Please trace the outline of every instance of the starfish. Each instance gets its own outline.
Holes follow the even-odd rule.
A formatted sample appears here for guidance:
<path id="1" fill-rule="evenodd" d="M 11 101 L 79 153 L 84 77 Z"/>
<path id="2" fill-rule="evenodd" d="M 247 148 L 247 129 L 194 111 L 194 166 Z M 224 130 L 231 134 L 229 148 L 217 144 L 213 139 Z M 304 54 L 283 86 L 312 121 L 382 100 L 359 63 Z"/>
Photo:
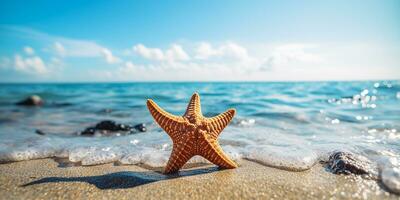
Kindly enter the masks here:
<path id="1" fill-rule="evenodd" d="M 173 147 L 170 158 L 164 171 L 164 173 L 172 173 L 176 172 L 191 158 L 196 155 L 200 155 L 221 168 L 230 169 L 238 167 L 223 151 L 218 142 L 217 138 L 225 127 L 229 124 L 235 114 L 235 109 L 230 109 L 223 113 L 211 118 L 207 118 L 202 115 L 200 101 L 200 97 L 198 93 L 194 93 L 192 96 L 185 113 L 183 116 L 176 116 L 167 112 L 158 106 L 155 102 L 150 99 L 147 100 L 147 106 L 151 114 L 155 120 L 165 132 L 169 135 L 173 142 Z"/>

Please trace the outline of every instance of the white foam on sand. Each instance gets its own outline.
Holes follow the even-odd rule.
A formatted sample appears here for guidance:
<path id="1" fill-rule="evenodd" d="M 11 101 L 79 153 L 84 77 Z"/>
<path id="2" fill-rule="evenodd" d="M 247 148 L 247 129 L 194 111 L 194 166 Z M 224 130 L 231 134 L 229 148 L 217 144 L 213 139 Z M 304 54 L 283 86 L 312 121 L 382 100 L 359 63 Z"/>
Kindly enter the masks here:
<path id="1" fill-rule="evenodd" d="M 167 162 L 172 148 L 171 141 L 166 134 L 155 131 L 142 134 L 132 135 L 121 137 L 68 137 L 32 135 L 21 139 L 7 140 L 0 141 L 0 143 L 4 143 L 0 149 L 0 162 L 7 162 L 54 157 L 68 158 L 69 162 L 78 163 L 82 165 L 95 165 L 113 162 L 117 161 L 123 164 L 144 164 L 153 167 L 163 167 Z M 246 138 L 244 133 L 237 135 L 230 135 L 229 140 L 221 138 L 221 145 L 224 150 L 234 161 L 238 162 L 242 159 L 246 159 L 254 161 L 264 165 L 295 171 L 300 171 L 308 169 L 317 162 L 318 158 L 317 154 L 313 151 L 302 146 L 303 142 L 298 138 L 288 140 L 281 138 L 272 142 L 264 138 L 260 137 Z M 188 162 L 191 163 L 206 163 L 209 162 L 200 157 L 195 157 Z M 279 137 L 279 134 L 272 134 L 273 137 Z M 242 138 L 233 141 L 232 138 Z"/>
<path id="2" fill-rule="evenodd" d="M 117 137 L 69 137 L 32 135 L 16 139 L 0 138 L 0 162 L 9 162 L 45 158 L 66 158 L 71 162 L 83 165 L 95 165 L 114 162 L 118 162 L 122 164 L 133 165 L 143 164 L 152 167 L 165 167 L 172 149 L 172 142 L 167 135 L 158 131 L 148 131 L 150 132 L 140 134 Z M 263 133 L 256 129 L 239 130 L 228 131 L 229 138 L 221 135 L 220 142 L 223 149 L 228 155 L 231 158 L 240 165 L 240 160 L 245 159 L 250 160 L 258 163 L 264 165 L 292 171 L 301 171 L 309 169 L 320 160 L 325 160 L 330 149 L 339 149 L 336 145 L 321 148 L 321 145 L 312 145 L 307 141 L 294 135 L 287 135 L 280 133 L 267 132 Z M 400 193 L 400 166 L 397 158 L 392 158 L 381 161 L 380 168 L 380 176 L 383 184 L 395 193 Z M 188 163 L 209 163 L 203 157 L 195 156 Z"/>
<path id="3" fill-rule="evenodd" d="M 388 158 L 380 164 L 380 177 L 382 181 L 382 182 L 388 189 L 397 194 L 400 194 L 400 162 L 398 158 L 397 158 L 391 157 L 393 158 Z"/>
<path id="4" fill-rule="evenodd" d="M 251 148 L 247 151 L 245 158 L 252 160 L 265 165 L 282 169 L 293 171 L 303 171 L 311 168 L 318 160 L 318 155 L 314 151 L 300 147 L 289 147 L 269 146 L 266 145 L 262 146 Z"/>

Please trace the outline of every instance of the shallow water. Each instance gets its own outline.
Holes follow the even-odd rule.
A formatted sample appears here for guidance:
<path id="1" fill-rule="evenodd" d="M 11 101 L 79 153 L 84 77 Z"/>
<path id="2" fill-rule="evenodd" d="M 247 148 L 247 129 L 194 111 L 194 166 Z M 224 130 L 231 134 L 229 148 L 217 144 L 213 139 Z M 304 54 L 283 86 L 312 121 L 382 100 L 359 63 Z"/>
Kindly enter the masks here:
<path id="1" fill-rule="evenodd" d="M 154 167 L 164 166 L 171 152 L 171 140 L 153 121 L 145 105 L 146 99 L 151 98 L 167 111 L 177 115 L 182 115 L 193 92 L 200 92 L 203 114 L 211 117 L 232 107 L 238 110 L 233 123 L 226 128 L 219 138 L 222 148 L 233 158 L 240 163 L 240 159 L 248 159 L 266 165 L 296 171 L 308 169 L 320 160 L 326 160 L 332 150 L 342 150 L 365 156 L 374 162 L 382 172 L 382 179 L 400 185 L 400 180 L 395 181 L 400 175 L 400 81 L 381 81 L 379 82 L 323 82 L 263 83 L 141 83 L 105 84 L 0 84 L 0 161 L 4 162 L 51 157 L 66 157 L 72 162 L 79 162 L 83 165 L 92 165 L 118 161 L 124 164 L 143 164 Z M 119 123 L 137 124 L 147 123 L 148 132 L 128 135 L 101 137 L 79 137 L 75 133 L 95 124 L 102 120 L 114 120 Z M 41 107 L 26 107 L 16 106 L 15 102 L 35 93 L 45 99 L 45 105 Z M 45 131 L 46 135 L 35 135 L 36 128 Z M 202 158 L 195 157 L 191 162 L 206 162 Z"/>

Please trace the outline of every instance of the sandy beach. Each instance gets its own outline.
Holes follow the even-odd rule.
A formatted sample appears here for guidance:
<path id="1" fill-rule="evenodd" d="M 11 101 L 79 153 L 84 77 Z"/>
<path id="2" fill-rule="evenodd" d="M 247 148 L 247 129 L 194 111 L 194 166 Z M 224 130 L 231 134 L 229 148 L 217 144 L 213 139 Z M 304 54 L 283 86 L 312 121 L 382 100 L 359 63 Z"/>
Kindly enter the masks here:
<path id="1" fill-rule="evenodd" d="M 282 0 L 235 1 L 223 0 L 216 1 L 142 0 L 108 1 L 0 0 L 0 200 L 51 200 L 55 199 L 90 200 L 126 199 L 241 200 L 253 199 L 270 200 L 318 200 L 323 199 L 400 200 L 400 0 L 368 0 L 304 1 Z"/>
<path id="2" fill-rule="evenodd" d="M 267 167 L 248 161 L 243 161 L 239 168 L 231 170 L 218 170 L 214 165 L 205 165 L 200 167 L 183 169 L 179 174 L 166 176 L 156 171 L 132 165 L 119 166 L 114 164 L 109 164 L 85 167 L 80 166 L 64 167 L 52 159 L 42 159 L 4 164 L 0 164 L 0 199 L 181 199 L 185 198 L 190 199 L 301 199 L 328 199 L 332 198 L 339 199 L 396 199 L 400 197 L 386 191 L 373 180 L 366 180 L 360 177 L 337 175 L 327 172 L 323 166 L 319 164 L 315 165 L 311 170 L 300 172 L 293 172 Z"/>

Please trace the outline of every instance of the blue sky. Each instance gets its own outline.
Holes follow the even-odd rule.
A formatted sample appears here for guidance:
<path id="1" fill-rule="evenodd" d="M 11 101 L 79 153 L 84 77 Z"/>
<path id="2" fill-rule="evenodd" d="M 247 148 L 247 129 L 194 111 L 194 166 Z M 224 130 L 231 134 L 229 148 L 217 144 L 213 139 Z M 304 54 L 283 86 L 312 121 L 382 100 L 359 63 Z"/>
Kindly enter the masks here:
<path id="1" fill-rule="evenodd" d="M 0 82 L 62 82 L 105 81 L 257 81 L 334 80 L 398 79 L 400 75 L 400 1 L 395 0 L 331 1 L 163 1 L 0 1 Z"/>

